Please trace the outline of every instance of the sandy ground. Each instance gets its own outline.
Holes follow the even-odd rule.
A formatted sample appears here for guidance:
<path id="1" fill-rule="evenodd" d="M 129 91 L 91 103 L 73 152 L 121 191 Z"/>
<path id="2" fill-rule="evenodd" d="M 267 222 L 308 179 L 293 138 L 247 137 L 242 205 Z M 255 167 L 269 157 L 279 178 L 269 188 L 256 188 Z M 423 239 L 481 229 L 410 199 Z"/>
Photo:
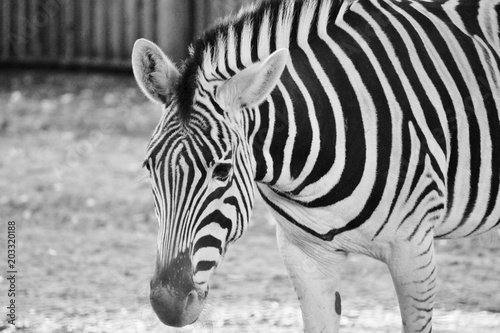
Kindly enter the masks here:
<path id="1" fill-rule="evenodd" d="M 0 322 L 0 332 L 13 332 L 300 332 L 302 325 L 298 304 L 277 250 L 274 234 L 274 222 L 259 199 L 250 228 L 240 241 L 233 245 L 212 280 L 208 306 L 197 324 L 181 330 L 168 329 L 158 321 L 148 304 L 148 285 L 155 259 L 156 228 L 149 185 L 140 166 L 149 135 L 160 113 L 140 95 L 130 76 L 21 71 L 3 73 L 0 82 L 0 190 L 0 221 L 17 221 L 17 327 Z M 500 333 L 500 238 L 496 232 L 461 241 L 442 241 L 437 243 L 439 275 L 440 280 L 434 320 L 435 332 Z M 360 256 L 351 256 L 344 272 L 342 332 L 400 332 L 400 320 L 396 297 L 386 267 L 377 261 Z M 0 315 L 3 320 L 7 300 L 6 259 L 0 262 Z M 6 240 L 2 229 L 0 241 L 0 257 L 5 257 Z"/>

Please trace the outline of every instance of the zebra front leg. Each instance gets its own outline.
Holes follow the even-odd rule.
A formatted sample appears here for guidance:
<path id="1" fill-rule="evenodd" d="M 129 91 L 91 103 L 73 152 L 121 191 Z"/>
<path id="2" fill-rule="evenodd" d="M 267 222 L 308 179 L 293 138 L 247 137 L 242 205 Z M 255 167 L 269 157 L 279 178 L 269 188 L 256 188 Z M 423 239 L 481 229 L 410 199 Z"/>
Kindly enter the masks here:
<path id="1" fill-rule="evenodd" d="M 420 244 L 413 239 L 396 245 L 392 248 L 392 253 L 388 262 L 388 266 L 392 276 L 398 297 L 402 319 L 403 326 L 402 333 L 412 333 L 416 332 L 423 333 L 432 332 L 432 315 L 434 302 L 436 282 L 436 265 L 434 251 L 432 232 L 426 234 Z"/>
<path id="2" fill-rule="evenodd" d="M 329 333 L 335 333 L 339 332 L 341 309 L 341 301 L 338 289 L 340 282 L 341 269 L 347 256 L 346 252 L 338 252 L 329 250 L 317 244 L 313 244 L 288 233 L 277 224 L 277 236 L 278 244 L 282 258 L 298 297 L 302 313 L 304 325 L 304 331 L 308 333 L 318 332 Z"/>

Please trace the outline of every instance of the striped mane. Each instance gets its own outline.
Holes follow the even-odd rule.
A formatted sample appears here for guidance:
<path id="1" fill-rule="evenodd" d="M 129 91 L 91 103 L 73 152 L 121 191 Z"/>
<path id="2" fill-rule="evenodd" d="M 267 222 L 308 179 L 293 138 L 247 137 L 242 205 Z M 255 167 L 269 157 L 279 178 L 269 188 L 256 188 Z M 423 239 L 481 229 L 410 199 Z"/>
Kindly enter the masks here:
<path id="1" fill-rule="evenodd" d="M 215 26 L 204 33 L 190 48 L 190 55 L 181 66 L 181 77 L 176 94 L 176 98 L 179 103 L 179 117 L 184 123 L 189 120 L 192 109 L 192 105 L 199 78 L 203 77 L 207 82 L 226 80 L 240 70 L 255 62 L 264 59 L 275 50 L 282 48 L 292 49 L 308 42 L 310 37 L 326 32 L 328 24 L 337 18 L 342 4 L 351 1 L 337 0 L 295 0 L 279 1 L 267 0 L 255 5 L 242 9 L 237 15 L 223 19 Z"/>

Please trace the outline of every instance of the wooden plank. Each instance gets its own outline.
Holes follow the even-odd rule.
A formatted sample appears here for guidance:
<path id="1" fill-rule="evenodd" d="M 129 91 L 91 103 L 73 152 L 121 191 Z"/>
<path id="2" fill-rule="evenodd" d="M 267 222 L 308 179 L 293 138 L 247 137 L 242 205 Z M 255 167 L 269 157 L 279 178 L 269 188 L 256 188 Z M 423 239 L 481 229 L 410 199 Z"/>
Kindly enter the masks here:
<path id="1" fill-rule="evenodd" d="M 82 12 L 81 4 L 82 0 L 74 0 L 73 5 L 73 17 L 74 37 L 73 54 L 72 59 L 81 56 L 81 23 L 82 19 L 81 18 L 82 15 L 81 10 Z"/>
<path id="2" fill-rule="evenodd" d="M 9 33 L 4 31 L 6 30 L 5 29 L 3 21 L 4 14 L 4 7 L 3 2 L 5 2 L 5 0 L 4 1 L 0 1 L 0 59 L 4 58 L 3 57 L 4 47 L 3 39 L 5 38 L 3 36 Z"/>
<path id="3" fill-rule="evenodd" d="M 125 19 L 124 21 L 126 34 L 125 41 L 124 45 L 126 53 L 131 53 L 135 41 L 139 36 L 139 16 L 137 10 L 138 6 L 136 0 L 126 0 L 125 7 Z"/>
<path id="4" fill-rule="evenodd" d="M 80 52 L 80 56 L 84 58 L 91 58 L 91 14 L 92 10 L 91 6 L 92 6 L 91 0 L 80 0 L 81 8 L 81 15 L 80 13 L 81 21 L 79 36 Z"/>
<path id="5" fill-rule="evenodd" d="M 190 23 L 190 1 L 166 0 L 159 0 L 158 4 L 157 31 L 157 41 L 160 46 L 174 61 L 178 61 L 184 58 L 187 54 L 187 48 L 191 39 L 192 33 L 192 27 Z"/>
<path id="6" fill-rule="evenodd" d="M 41 56 L 41 30 L 46 23 L 45 15 L 40 10 L 40 5 L 39 0 L 31 0 L 29 3 L 30 6 L 29 11 L 29 16 L 30 18 L 28 26 L 28 34 L 30 41 L 29 45 L 30 47 L 28 51 L 30 55 L 37 56 Z"/>
<path id="7" fill-rule="evenodd" d="M 106 45 L 107 37 L 106 20 L 106 16 L 107 8 L 105 0 L 96 0 L 94 3 L 94 24 L 93 47 L 93 53 L 95 58 L 102 59 L 106 58 Z"/>
<path id="8" fill-rule="evenodd" d="M 109 18 L 110 20 L 110 24 L 111 50 L 111 54 L 114 59 L 120 59 L 121 54 L 122 36 L 122 26 L 123 17 L 121 9 L 122 9 L 121 4 L 121 0 L 112 0 L 110 6 L 110 14 Z"/>
<path id="9" fill-rule="evenodd" d="M 46 14 L 48 19 L 47 34 L 46 38 L 48 55 L 50 59 L 56 59 L 59 57 L 61 48 L 60 43 L 60 25 L 62 21 L 63 11 L 63 6 L 58 2 L 51 2 L 47 3 L 44 3 L 44 10 Z"/>
<path id="10" fill-rule="evenodd" d="M 154 0 L 146 1 L 148 0 L 141 0 L 143 5 L 142 20 L 142 37 L 146 38 L 150 40 L 154 40 L 154 33 L 155 35 L 154 28 L 154 21 L 155 23 L 154 16 L 155 16 L 154 7 L 156 1 Z"/>
<path id="11" fill-rule="evenodd" d="M 2 3 L 2 12 L 0 18 L 0 23 L 2 27 L 0 38 L 0 46 L 1 50 L 0 55 L 2 59 L 6 59 L 10 56 L 11 38 L 12 34 L 11 23 L 11 0 L 3 0 Z"/>
<path id="12" fill-rule="evenodd" d="M 14 35 L 13 44 L 14 57 L 15 56 L 22 58 L 22 57 L 26 56 L 26 49 L 28 42 L 27 34 L 26 29 L 26 0 L 17 0 L 17 12 L 15 16 L 17 28 Z"/>
<path id="13" fill-rule="evenodd" d="M 205 29 L 206 25 L 206 19 L 210 10 L 211 5 L 204 0 L 194 0 L 193 3 L 194 8 L 193 13 L 194 11 L 194 17 L 192 18 L 193 26 L 193 34 L 194 38 L 199 38 Z"/>
<path id="14" fill-rule="evenodd" d="M 64 42 L 64 49 L 63 60 L 66 62 L 70 62 L 75 55 L 75 22 L 74 18 L 75 12 L 75 5 L 74 0 L 65 0 L 66 3 L 64 7 L 64 27 L 62 33 L 63 38 Z"/>
<path id="15" fill-rule="evenodd" d="M 175 19 L 174 10 L 170 0 L 158 0 L 157 11 L 157 24 L 156 22 L 157 37 L 155 41 L 163 50 L 168 56 L 172 56 L 171 52 L 172 52 L 175 47 L 171 42 L 172 36 L 180 37 L 181 36 L 176 36 L 174 32 L 170 30 L 172 23 L 171 21 L 178 22 L 178 19 Z"/>

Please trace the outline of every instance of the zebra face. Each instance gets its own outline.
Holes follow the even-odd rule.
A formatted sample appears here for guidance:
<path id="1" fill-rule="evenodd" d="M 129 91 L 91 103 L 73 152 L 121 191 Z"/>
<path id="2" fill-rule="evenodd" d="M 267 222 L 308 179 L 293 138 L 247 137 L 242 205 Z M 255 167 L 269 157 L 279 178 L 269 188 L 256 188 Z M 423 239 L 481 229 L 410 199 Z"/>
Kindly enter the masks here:
<path id="1" fill-rule="evenodd" d="M 189 128 L 183 128 L 176 119 L 175 110 L 165 110 L 165 128 L 157 131 L 148 150 L 148 156 L 145 163 L 150 172 L 156 213 L 159 225 L 156 269 L 151 284 L 151 302 L 160 319 L 166 324 L 173 326 L 183 326 L 196 320 L 203 307 L 208 291 L 208 284 L 210 277 L 225 253 L 227 245 L 239 237 L 248 223 L 250 211 L 253 204 L 253 194 L 248 170 L 239 170 L 235 165 L 239 164 L 242 156 L 238 136 L 227 128 L 215 137 L 211 135 L 212 129 L 197 123 L 191 124 Z M 208 142 L 218 142 L 210 146 Z"/>
<path id="2" fill-rule="evenodd" d="M 227 80 L 211 80 L 199 72 L 193 75 L 192 67 L 199 71 L 202 65 L 195 63 L 180 73 L 156 45 L 146 40 L 137 40 L 132 57 L 134 74 L 139 86 L 148 98 L 164 106 L 164 114 L 153 135 L 144 165 L 150 171 L 156 215 L 159 223 L 156 269 L 151 284 L 150 301 L 161 322 L 171 326 L 182 326 L 193 323 L 201 312 L 208 293 L 208 281 L 224 254 L 228 245 L 241 236 L 248 224 L 253 203 L 253 181 L 255 168 L 243 122 L 236 112 L 244 108 L 251 108 L 261 103 L 276 85 L 287 60 L 287 52 L 277 51 L 263 63 L 254 64 Z"/>

